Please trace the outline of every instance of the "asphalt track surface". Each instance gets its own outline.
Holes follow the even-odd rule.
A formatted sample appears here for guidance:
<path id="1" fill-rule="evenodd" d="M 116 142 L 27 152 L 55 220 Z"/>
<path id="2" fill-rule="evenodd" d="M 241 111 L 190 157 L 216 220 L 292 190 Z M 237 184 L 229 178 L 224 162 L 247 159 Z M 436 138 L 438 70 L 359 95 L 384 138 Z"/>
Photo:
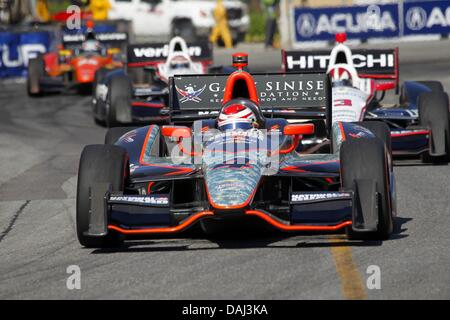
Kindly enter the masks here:
<path id="1" fill-rule="evenodd" d="M 75 235 L 75 206 L 77 165 L 83 145 L 102 142 L 106 129 L 95 125 L 90 112 L 89 98 L 75 95 L 57 95 L 36 99 L 27 98 L 24 83 L 0 82 L 0 299 L 289 299 L 450 299 L 450 166 L 400 166 L 395 168 L 398 191 L 398 209 L 397 228 L 390 240 L 382 242 L 350 242 L 342 235 L 306 234 L 287 236 L 232 235 L 224 239 L 210 240 L 198 236 L 163 239 L 133 240 L 118 250 L 94 250 L 81 248 Z M 401 43 L 400 55 L 402 79 L 428 80 L 437 78 L 450 91 L 450 41 Z M 280 59 L 278 51 L 245 46 L 238 49 L 250 51 L 250 64 L 257 70 L 277 70 Z M 67 269 L 72 264 L 81 268 L 81 290 L 67 290 Z M 368 267 L 379 266 L 381 273 L 381 289 L 367 289 Z M 229 51 L 216 52 L 217 63 L 229 63 Z"/>

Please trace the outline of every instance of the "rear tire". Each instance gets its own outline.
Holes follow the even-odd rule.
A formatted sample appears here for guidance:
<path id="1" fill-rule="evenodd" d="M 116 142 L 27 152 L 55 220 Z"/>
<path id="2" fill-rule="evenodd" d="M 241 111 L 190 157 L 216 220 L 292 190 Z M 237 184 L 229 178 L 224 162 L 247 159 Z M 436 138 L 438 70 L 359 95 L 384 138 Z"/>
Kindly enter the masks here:
<path id="1" fill-rule="evenodd" d="M 444 146 L 446 154 L 443 156 L 431 156 L 429 153 L 422 156 L 422 161 L 426 163 L 448 163 L 450 160 L 450 131 L 449 124 L 450 120 L 449 115 L 449 98 L 446 92 L 427 92 L 420 95 L 418 99 L 419 120 L 420 126 L 427 127 L 431 130 L 431 137 L 434 145 Z"/>
<path id="2" fill-rule="evenodd" d="M 40 80 L 45 74 L 45 64 L 42 55 L 38 55 L 35 59 L 30 59 L 28 66 L 27 85 L 27 89 L 28 95 L 33 97 L 41 95 L 42 93 L 40 86 Z"/>
<path id="3" fill-rule="evenodd" d="M 114 128 L 110 128 L 107 132 L 105 136 L 105 144 L 108 145 L 114 145 L 119 139 L 121 137 L 128 132 L 129 132 L 137 128 L 138 127 L 116 127 Z"/>
<path id="4" fill-rule="evenodd" d="M 112 186 L 112 191 L 123 191 L 129 176 L 129 162 L 127 152 L 122 148 L 117 146 L 107 145 L 90 145 L 85 147 L 81 155 L 80 159 L 78 175 L 77 194 L 76 214 L 77 234 L 80 244 L 86 247 L 98 248 L 119 246 L 123 241 L 123 237 L 119 234 L 113 231 L 109 230 L 107 236 L 101 237 L 91 237 L 84 234 L 89 229 L 90 199 L 90 188 L 95 183 L 108 183 Z"/>
<path id="5" fill-rule="evenodd" d="M 378 221 L 377 232 L 355 232 L 350 226 L 347 230 L 347 234 L 350 239 L 370 239 L 383 240 L 388 239 L 393 230 L 393 220 L 388 168 L 387 157 L 384 146 L 379 139 L 370 139 L 360 138 L 362 139 L 347 140 L 343 142 L 340 151 L 341 175 L 342 179 L 341 184 L 344 190 L 352 190 L 355 179 L 368 179 L 376 182 L 377 186 L 377 193 L 379 194 L 378 217 Z"/>
<path id="6" fill-rule="evenodd" d="M 130 123 L 132 120 L 131 113 L 131 109 L 132 87 L 130 79 L 125 75 L 119 75 L 111 77 L 109 89 L 107 97 L 107 104 L 106 117 L 105 122 L 107 127 L 114 127 L 118 126 L 122 123 Z"/>
<path id="7" fill-rule="evenodd" d="M 424 85 L 428 87 L 433 92 L 443 92 L 444 90 L 444 88 L 441 82 L 439 81 L 416 81 L 416 82 Z"/>
<path id="8" fill-rule="evenodd" d="M 428 87 L 431 91 L 432 92 L 443 92 L 444 90 L 444 88 L 441 82 L 439 81 L 416 81 L 414 82 L 419 83 Z M 403 84 L 401 88 L 400 99 L 400 104 L 404 104 L 407 103 L 407 98 L 406 89 L 404 85 Z"/>

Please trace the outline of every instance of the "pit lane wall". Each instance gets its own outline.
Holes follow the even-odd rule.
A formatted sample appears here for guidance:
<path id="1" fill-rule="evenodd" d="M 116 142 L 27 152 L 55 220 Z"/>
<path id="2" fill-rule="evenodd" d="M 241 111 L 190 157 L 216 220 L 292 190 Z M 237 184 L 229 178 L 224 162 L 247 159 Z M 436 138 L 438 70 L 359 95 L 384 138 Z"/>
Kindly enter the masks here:
<path id="1" fill-rule="evenodd" d="M 335 34 L 345 32 L 348 38 L 363 41 L 374 39 L 398 39 L 406 37 L 422 35 L 440 35 L 446 37 L 450 34 L 450 0 L 414 0 L 396 1 L 354 0 L 352 5 L 316 7 L 300 6 L 296 0 L 281 0 L 280 7 L 280 27 L 282 38 L 282 42 L 284 46 L 300 47 L 306 43 L 327 43 L 334 40 Z"/>

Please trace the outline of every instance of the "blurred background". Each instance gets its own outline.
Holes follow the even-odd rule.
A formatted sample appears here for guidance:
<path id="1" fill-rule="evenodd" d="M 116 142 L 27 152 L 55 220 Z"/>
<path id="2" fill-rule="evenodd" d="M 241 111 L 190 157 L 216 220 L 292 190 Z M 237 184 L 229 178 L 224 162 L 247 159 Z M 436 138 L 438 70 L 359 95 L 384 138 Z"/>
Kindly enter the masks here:
<path id="1" fill-rule="evenodd" d="M 71 0 L 0 0 L 0 72 L 0 76 L 23 75 L 28 59 L 37 53 L 48 51 L 61 42 L 61 34 L 67 32 L 74 33 L 73 28 L 67 28 L 68 24 L 74 24 L 80 32 L 84 32 L 83 26 L 88 19 L 96 21 L 97 31 L 126 31 L 129 35 L 129 42 L 143 42 L 166 41 L 177 34 L 189 41 L 209 40 L 219 47 L 231 48 L 247 43 L 275 49 L 317 46 L 326 46 L 333 43 L 335 34 L 345 32 L 349 40 L 363 43 L 384 40 L 403 41 L 437 39 L 447 39 L 450 32 L 450 0 L 406 0 L 402 1 L 384 0 Z M 6 70 L 9 66 L 14 65 L 15 70 Z"/>

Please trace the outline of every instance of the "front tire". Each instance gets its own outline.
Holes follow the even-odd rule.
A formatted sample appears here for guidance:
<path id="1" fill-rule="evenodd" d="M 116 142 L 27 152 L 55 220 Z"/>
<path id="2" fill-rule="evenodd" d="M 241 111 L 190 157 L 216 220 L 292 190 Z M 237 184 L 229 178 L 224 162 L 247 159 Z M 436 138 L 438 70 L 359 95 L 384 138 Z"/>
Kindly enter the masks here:
<path id="1" fill-rule="evenodd" d="M 35 58 L 30 60 L 28 65 L 27 86 L 27 91 L 28 95 L 33 97 L 40 96 L 42 92 L 40 85 L 40 79 L 44 76 L 45 72 L 45 64 L 42 56 L 39 55 Z"/>
<path id="2" fill-rule="evenodd" d="M 449 98 L 446 92 L 427 92 L 420 95 L 418 99 L 419 120 L 420 126 L 427 127 L 431 130 L 430 139 L 431 139 L 430 148 L 434 148 L 439 153 L 446 153 L 443 155 L 435 156 L 430 153 L 422 155 L 422 161 L 426 163 L 448 163 L 450 160 L 450 131 L 449 124 L 450 120 L 449 113 Z"/>
<path id="3" fill-rule="evenodd" d="M 350 239 L 362 239 L 369 238 L 379 240 L 383 240 L 388 239 L 393 230 L 393 223 L 392 204 L 391 200 L 389 174 L 387 155 L 385 151 L 385 148 L 379 139 L 363 139 L 347 140 L 342 143 L 340 152 L 341 174 L 341 184 L 344 190 L 353 190 L 355 180 L 370 180 L 376 182 L 376 190 L 379 196 L 378 211 L 378 220 L 377 231 L 373 232 L 356 232 L 351 227 L 347 229 L 347 234 Z"/>
<path id="4" fill-rule="evenodd" d="M 111 78 L 109 89 L 107 97 L 106 124 L 107 127 L 114 127 L 118 126 L 123 123 L 129 123 L 132 121 L 131 110 L 131 101 L 132 85 L 130 79 L 125 75 L 118 75 Z"/>
<path id="5" fill-rule="evenodd" d="M 109 231 L 105 237 L 93 237 L 85 235 L 89 228 L 89 221 L 91 204 L 90 201 L 90 189 L 97 183 L 106 183 L 110 185 L 113 191 L 123 191 L 129 176 L 129 163 L 128 156 L 125 149 L 117 146 L 107 145 L 90 145 L 85 147 L 81 155 L 80 159 L 78 175 L 76 213 L 77 236 L 79 241 L 82 246 L 94 248 L 98 248 L 119 246 L 123 242 L 123 238 L 117 232 Z"/>

